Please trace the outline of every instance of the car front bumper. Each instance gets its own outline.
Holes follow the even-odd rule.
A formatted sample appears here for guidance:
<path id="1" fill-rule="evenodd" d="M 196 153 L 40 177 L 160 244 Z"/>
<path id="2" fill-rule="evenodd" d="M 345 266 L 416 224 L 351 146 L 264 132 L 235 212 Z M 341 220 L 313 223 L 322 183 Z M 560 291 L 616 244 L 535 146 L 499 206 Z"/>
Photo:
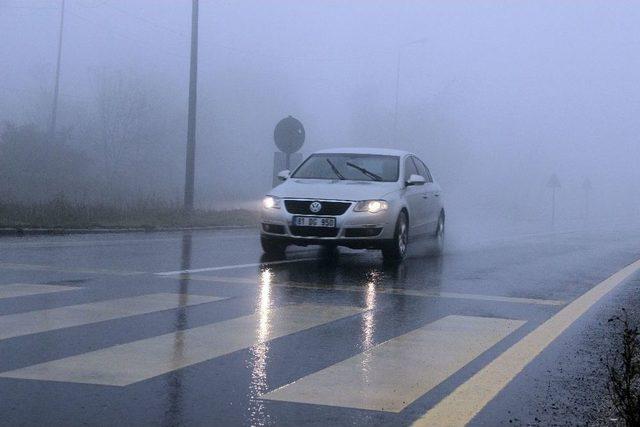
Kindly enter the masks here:
<path id="1" fill-rule="evenodd" d="M 391 208 L 375 213 L 354 211 L 356 201 L 332 201 L 351 203 L 348 208 L 342 215 L 325 215 L 294 213 L 289 212 L 283 202 L 281 207 L 277 209 L 271 208 L 263 208 L 261 218 L 261 237 L 270 239 L 286 241 L 286 243 L 304 246 L 316 244 L 331 244 L 356 248 L 381 248 L 382 242 L 393 239 L 396 216 Z M 326 217 L 336 218 L 336 228 L 310 227 L 300 227 L 293 224 L 293 216 Z M 314 201 L 310 199 L 296 199 L 294 200 Z M 322 203 L 328 200 L 318 200 Z"/>

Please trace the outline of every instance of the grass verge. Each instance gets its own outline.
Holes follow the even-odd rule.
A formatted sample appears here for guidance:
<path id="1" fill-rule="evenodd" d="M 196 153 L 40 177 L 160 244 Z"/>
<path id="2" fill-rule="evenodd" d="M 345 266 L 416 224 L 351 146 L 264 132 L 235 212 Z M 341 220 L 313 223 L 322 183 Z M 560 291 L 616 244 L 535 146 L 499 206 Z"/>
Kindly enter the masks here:
<path id="1" fill-rule="evenodd" d="M 257 225 L 259 216 L 258 212 L 246 209 L 220 210 L 196 209 L 193 214 L 190 221 L 187 220 L 183 210 L 179 205 L 155 200 L 146 200 L 128 203 L 99 204 L 87 204 L 69 201 L 63 197 L 58 197 L 48 202 L 31 204 L 8 202 L 0 202 L 0 228 L 62 228 L 71 229 L 124 228 L 177 228 L 181 227 L 242 226 Z"/>
<path id="2" fill-rule="evenodd" d="M 607 362 L 608 380 L 608 387 L 610 396 L 617 413 L 628 427 L 640 427 L 640 333 L 637 325 L 632 325 L 627 312 L 623 309 L 623 315 L 611 318 L 609 322 L 613 323 L 619 340 L 617 347 Z"/>

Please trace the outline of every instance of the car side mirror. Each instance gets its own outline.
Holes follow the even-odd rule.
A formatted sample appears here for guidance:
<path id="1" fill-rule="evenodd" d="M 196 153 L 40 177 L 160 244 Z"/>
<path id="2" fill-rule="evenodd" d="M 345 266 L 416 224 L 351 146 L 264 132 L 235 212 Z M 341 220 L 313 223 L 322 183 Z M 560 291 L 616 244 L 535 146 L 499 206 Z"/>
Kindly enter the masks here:
<path id="1" fill-rule="evenodd" d="M 406 186 L 410 186 L 423 185 L 426 183 L 426 179 L 422 175 L 412 174 L 409 178 L 406 183 Z"/>
<path id="2" fill-rule="evenodd" d="M 277 176 L 279 180 L 284 181 L 289 178 L 291 173 L 290 170 L 282 170 L 284 171 L 280 171 Z"/>

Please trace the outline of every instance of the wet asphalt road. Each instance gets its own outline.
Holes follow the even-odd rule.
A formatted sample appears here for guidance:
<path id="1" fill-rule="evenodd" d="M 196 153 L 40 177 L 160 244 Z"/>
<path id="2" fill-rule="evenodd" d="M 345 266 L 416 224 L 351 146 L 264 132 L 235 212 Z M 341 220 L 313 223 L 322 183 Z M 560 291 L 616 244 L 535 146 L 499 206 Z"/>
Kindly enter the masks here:
<path id="1" fill-rule="evenodd" d="M 475 234 L 474 239 L 451 235 L 444 257 L 432 258 L 421 244 L 412 246 L 410 258 L 396 266 L 383 265 L 377 252 L 342 250 L 330 253 L 314 248 L 290 248 L 285 259 L 264 259 L 253 229 L 210 232 L 7 238 L 0 240 L 0 425 L 409 425 L 567 305 L 622 268 L 640 258 L 640 227 L 620 226 L 598 231 L 585 229 L 551 233 L 507 233 L 503 236 Z M 622 305 L 637 304 L 640 279 L 637 272 L 577 320 L 527 365 L 470 422 L 475 425 L 610 423 L 599 359 L 607 344 L 606 319 Z"/>

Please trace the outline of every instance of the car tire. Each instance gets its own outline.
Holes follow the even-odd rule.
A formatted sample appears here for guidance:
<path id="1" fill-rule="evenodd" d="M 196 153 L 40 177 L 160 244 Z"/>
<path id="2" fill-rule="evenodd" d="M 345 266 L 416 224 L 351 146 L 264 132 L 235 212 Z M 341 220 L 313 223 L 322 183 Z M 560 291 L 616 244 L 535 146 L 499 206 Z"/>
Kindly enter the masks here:
<path id="1" fill-rule="evenodd" d="M 440 214 L 434 236 L 433 247 L 432 251 L 433 255 L 437 256 L 441 255 L 444 251 L 445 243 L 445 216 L 443 210 Z"/>
<path id="2" fill-rule="evenodd" d="M 334 243 L 326 243 L 321 245 L 323 252 L 327 254 L 332 254 L 336 252 L 338 248 L 338 245 Z"/>
<path id="3" fill-rule="evenodd" d="M 382 249 L 383 257 L 385 261 L 400 261 L 404 259 L 406 255 L 409 235 L 409 224 L 407 215 L 405 211 L 401 211 L 396 222 L 394 237 L 391 241 L 385 243 Z"/>
<path id="4" fill-rule="evenodd" d="M 261 245 L 263 250 L 265 254 L 270 255 L 284 255 L 287 245 L 286 243 L 265 237 L 261 235 Z"/>

